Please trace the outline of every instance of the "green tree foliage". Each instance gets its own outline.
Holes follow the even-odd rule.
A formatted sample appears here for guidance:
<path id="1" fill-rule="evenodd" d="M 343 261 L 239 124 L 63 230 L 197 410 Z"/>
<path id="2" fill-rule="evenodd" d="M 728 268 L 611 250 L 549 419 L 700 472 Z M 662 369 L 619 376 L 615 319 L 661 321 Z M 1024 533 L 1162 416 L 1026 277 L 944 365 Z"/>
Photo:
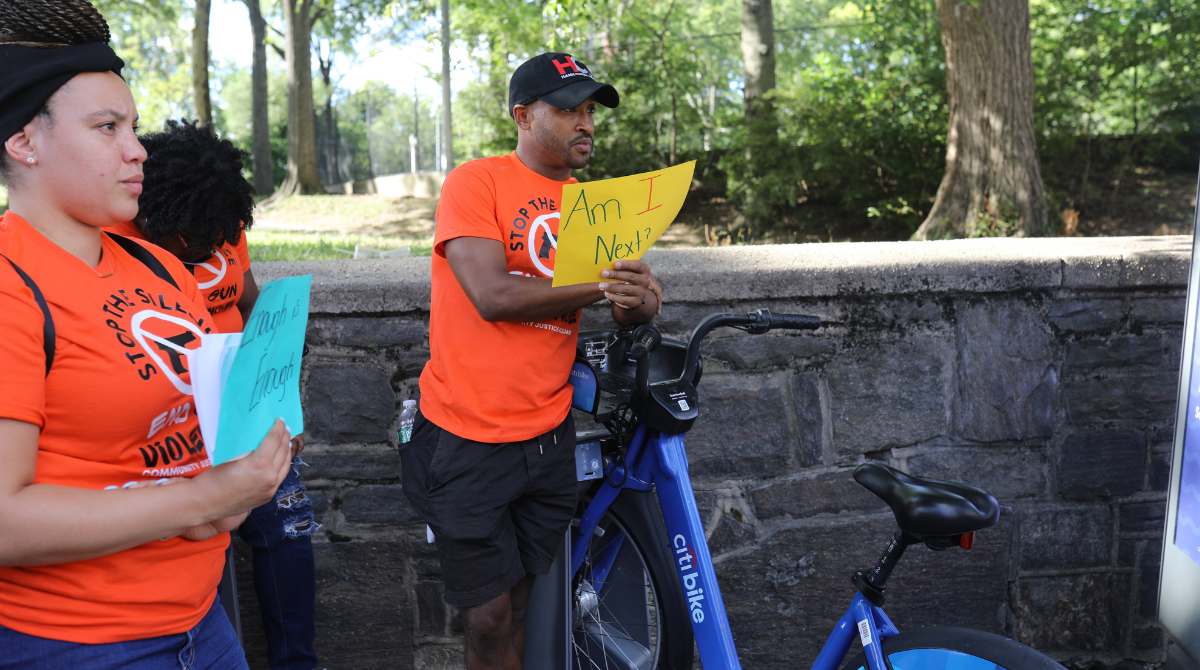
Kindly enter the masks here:
<path id="1" fill-rule="evenodd" d="M 543 50 L 569 50 L 622 92 L 622 107 L 598 112 L 597 155 L 580 178 L 595 179 L 659 168 L 670 161 L 671 129 L 675 129 L 675 162 L 699 159 L 698 179 L 737 202 L 752 184 L 775 212 L 780 225 L 824 233 L 831 228 L 871 229 L 873 236 L 907 238 L 926 214 L 943 172 L 947 122 L 944 56 L 934 0 L 776 2 L 777 90 L 774 94 L 779 140 L 771 154 L 760 157 L 773 168 L 756 178 L 745 163 L 739 54 L 740 3 L 725 0 L 673 1 L 587 0 L 505 4 L 483 0 L 461 0 L 453 5 L 456 36 L 472 47 L 480 75 L 460 94 L 456 115 L 456 152 L 468 158 L 512 149 L 516 133 L 505 111 L 507 77 L 519 62 Z M 1182 166 L 1194 160 L 1200 122 L 1200 3 L 1188 0 L 1031 0 L 1037 127 L 1042 158 L 1070 169 L 1046 168 L 1052 198 L 1080 200 L 1081 181 L 1109 184 L 1135 161 Z"/>
<path id="2" fill-rule="evenodd" d="M 622 105 L 616 110 L 601 109 L 597 114 L 597 151 L 592 163 L 580 176 L 585 179 L 612 177 L 666 166 L 671 160 L 671 137 L 675 137 L 676 163 L 700 157 L 710 166 L 715 150 L 729 147 L 729 128 L 718 126 L 727 107 L 741 105 L 730 65 L 737 61 L 740 4 L 727 0 L 694 3 L 675 0 L 636 2 L 629 0 L 563 0 L 559 2 L 506 4 L 487 0 L 467 0 L 453 5 L 454 31 L 474 52 L 481 76 L 462 93 L 455 113 L 456 153 L 466 157 L 512 150 L 517 134 L 506 109 L 508 79 L 515 67 L 531 56 L 544 51 L 569 51 L 586 63 L 601 80 L 613 83 L 621 93 Z"/>
<path id="3" fill-rule="evenodd" d="M 96 0 L 94 4 L 108 21 L 113 37 L 113 47 L 126 64 L 122 74 L 130 84 L 140 116 L 140 124 L 144 130 L 159 130 L 166 119 L 193 116 L 190 61 L 190 32 L 180 27 L 181 20 L 189 17 L 190 13 L 181 0 L 159 0 L 155 2 L 140 2 L 136 0 Z"/>
<path id="4" fill-rule="evenodd" d="M 776 3 L 778 143 L 762 159 L 772 166 L 756 187 L 783 226 L 818 218 L 823 233 L 831 217 L 840 224 L 849 219 L 903 236 L 914 230 L 937 187 L 944 158 L 945 80 L 937 17 L 931 1 L 909 0 L 860 6 L 820 1 L 810 3 Z M 601 79 L 615 84 L 622 96 L 621 108 L 597 113 L 597 153 L 580 179 L 606 178 L 660 168 L 673 161 L 699 160 L 696 178 L 738 200 L 749 188 L 741 100 L 740 3 L 729 0 L 632 2 L 625 0 L 567 0 L 540 6 L 524 2 L 508 10 L 488 3 L 489 12 L 476 1 L 457 5 L 455 27 L 481 55 L 481 76 L 464 91 L 456 109 L 457 151 L 467 158 L 513 148 L 516 132 L 504 109 L 508 74 L 525 58 L 545 50 L 567 50 L 584 60 Z"/>
<path id="5" fill-rule="evenodd" d="M 932 1 L 900 0 L 857 7 L 850 3 L 809 18 L 812 24 L 779 35 L 779 87 L 775 95 L 780 141 L 773 162 L 781 167 L 766 175 L 766 190 L 785 224 L 809 222 L 814 230 L 867 221 L 876 232 L 898 237 L 910 234 L 920 223 L 941 179 L 944 162 L 946 122 L 945 79 L 940 33 Z M 739 176 L 749 172 L 740 163 L 743 154 L 730 152 L 726 161 L 733 196 L 746 187 Z"/>
<path id="6" fill-rule="evenodd" d="M 1031 0 L 1034 68 L 1037 80 L 1035 116 L 1043 159 L 1057 168 L 1043 171 L 1061 206 L 1085 207 L 1089 199 L 1105 195 L 1100 186 L 1120 179 L 1131 161 L 1147 161 L 1161 165 L 1195 167 L 1196 138 L 1200 133 L 1200 4 L 1190 0 L 1107 0 L 1104 4 L 1087 0 Z"/>
<path id="7" fill-rule="evenodd" d="M 771 167 L 761 172 L 747 169 L 742 97 L 741 2 L 737 0 L 452 0 L 454 40 L 471 54 L 455 73 L 466 70 L 468 82 L 455 82 L 454 137 L 458 162 L 513 150 L 517 132 L 506 111 L 508 79 L 518 64 L 548 49 L 572 52 L 622 93 L 621 108 L 597 111 L 597 155 L 579 177 L 586 180 L 626 175 L 695 159 L 703 193 L 738 203 L 752 186 L 779 227 L 821 234 L 861 231 L 874 238 L 906 239 L 926 215 L 943 172 L 947 120 L 945 66 L 934 0 L 819 0 L 774 3 L 778 86 L 773 95 L 777 142 L 756 157 Z M 1100 200 L 1133 164 L 1189 165 L 1200 145 L 1200 3 L 1185 0 L 1031 0 L 1038 145 L 1054 210 Z M 325 93 L 330 93 L 337 134 L 353 157 L 343 178 L 368 177 L 366 114 L 370 97 L 370 136 L 376 174 L 409 169 L 407 138 L 413 124 L 412 77 L 437 75 L 417 70 L 354 92 L 320 84 L 319 60 L 335 53 L 340 72 L 381 41 L 439 40 L 435 0 L 403 0 L 389 4 L 346 1 L 314 27 L 317 127 L 324 134 Z M 185 32 L 176 28 L 187 11 L 179 0 L 150 4 L 105 0 L 100 4 L 112 21 L 147 123 L 190 113 Z M 218 124 L 249 149 L 249 76 L 222 69 Z M 282 151 L 286 130 L 281 73 L 271 83 L 273 153 Z M 421 168 L 433 166 L 434 100 L 421 100 Z"/>
<path id="8" fill-rule="evenodd" d="M 343 180 L 358 180 L 380 175 L 412 171 L 409 135 L 418 136 L 417 170 L 433 170 L 435 163 L 435 101 L 427 97 L 416 98 L 410 93 L 399 93 L 383 82 L 369 81 L 359 91 L 345 92 L 333 107 L 339 136 L 339 167 Z M 318 142 L 325 151 L 330 150 L 321 135 Z M 323 119 L 317 129 L 321 132 L 325 126 Z"/>
<path id="9" fill-rule="evenodd" d="M 214 124 L 219 134 L 228 139 L 244 151 L 251 152 L 253 147 L 251 71 L 249 67 L 240 68 L 229 64 L 219 64 L 213 74 L 215 98 L 220 102 L 214 103 Z M 277 185 L 286 177 L 287 127 L 286 74 L 281 60 L 268 53 L 268 61 L 270 69 L 268 77 L 268 115 L 270 128 L 273 180 Z M 247 178 L 253 180 L 253 163 L 249 155 L 245 160 Z"/>

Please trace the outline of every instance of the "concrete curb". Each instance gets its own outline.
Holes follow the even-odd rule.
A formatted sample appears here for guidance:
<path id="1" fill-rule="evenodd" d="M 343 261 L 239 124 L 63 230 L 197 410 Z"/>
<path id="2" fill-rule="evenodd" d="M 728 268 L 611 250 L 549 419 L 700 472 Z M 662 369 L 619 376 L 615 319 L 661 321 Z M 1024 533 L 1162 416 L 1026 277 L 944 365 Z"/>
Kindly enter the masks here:
<path id="1" fill-rule="evenodd" d="M 834 297 L 860 294 L 901 295 L 936 293 L 996 293 L 1024 290 L 1157 287 L 1186 285 L 1192 241 L 1187 235 L 1165 237 L 986 239 L 928 242 L 897 242 L 782 245 L 656 250 L 646 257 L 673 303 L 709 303 L 736 300 Z M 429 258 L 255 263 L 254 270 L 259 282 L 311 272 L 314 276 L 312 312 L 322 314 L 366 314 L 403 313 L 429 309 Z"/>

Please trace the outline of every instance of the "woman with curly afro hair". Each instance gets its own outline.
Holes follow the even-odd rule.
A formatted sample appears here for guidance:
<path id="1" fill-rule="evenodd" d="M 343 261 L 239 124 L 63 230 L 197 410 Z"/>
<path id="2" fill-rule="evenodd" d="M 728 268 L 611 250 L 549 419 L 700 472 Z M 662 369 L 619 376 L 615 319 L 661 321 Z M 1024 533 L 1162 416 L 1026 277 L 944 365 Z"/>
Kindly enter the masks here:
<path id="1" fill-rule="evenodd" d="M 114 229 L 117 234 L 148 240 L 173 254 L 192 272 L 220 332 L 241 332 L 259 293 L 251 271 L 245 230 L 253 224 L 253 187 L 243 176 L 243 159 L 247 154 L 227 140 L 219 138 L 210 125 L 202 126 L 182 119 L 166 121 L 163 131 L 140 137 L 147 154 L 137 218 Z M 267 661 L 272 668 L 315 669 L 318 661 L 312 647 L 315 636 L 315 567 L 310 535 L 319 527 L 296 471 L 301 462 L 298 458 L 271 501 L 253 510 L 237 532 L 252 549 L 254 582 L 267 640 Z M 293 440 L 297 457 L 303 449 L 303 438 L 299 435 Z"/>
<path id="2" fill-rule="evenodd" d="M 219 332 L 240 332 L 257 299 L 258 289 L 251 272 L 248 249 L 243 231 L 253 224 L 254 188 L 243 176 L 243 158 L 248 154 L 215 134 L 211 124 L 203 126 L 180 119 L 167 121 L 162 132 L 150 133 L 139 138 L 147 153 L 144 169 L 145 178 L 137 218 L 113 229 L 116 234 L 146 240 L 170 252 L 182 261 L 195 277 Z"/>

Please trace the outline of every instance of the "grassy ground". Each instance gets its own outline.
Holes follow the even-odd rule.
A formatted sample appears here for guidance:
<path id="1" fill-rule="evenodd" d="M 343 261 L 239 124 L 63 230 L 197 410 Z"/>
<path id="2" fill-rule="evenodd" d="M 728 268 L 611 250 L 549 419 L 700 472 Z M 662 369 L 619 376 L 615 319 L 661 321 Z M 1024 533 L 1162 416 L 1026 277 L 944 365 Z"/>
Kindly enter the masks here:
<path id="1" fill-rule="evenodd" d="M 278 260 L 321 260 L 346 259 L 352 256 L 337 249 L 353 251 L 356 244 L 387 250 L 410 247 L 414 256 L 428 256 L 431 252 L 436 200 L 422 200 L 411 198 L 390 198 L 373 195 L 317 195 L 288 197 L 256 210 L 254 228 L 247 234 L 252 262 Z"/>
<path id="2" fill-rule="evenodd" d="M 292 196 L 259 208 L 255 213 L 255 230 L 368 236 L 406 241 L 427 239 L 432 236 L 436 200 L 409 198 L 391 198 L 374 195 L 317 195 L 313 196 Z"/>
<path id="3" fill-rule="evenodd" d="M 323 234 L 251 230 L 246 234 L 252 262 L 287 260 L 327 260 L 352 258 L 352 254 L 337 250 L 342 249 L 352 252 L 357 244 L 385 250 L 410 247 L 413 256 L 427 256 L 431 254 L 432 240 L 403 240 L 362 235 Z"/>
<path id="4" fill-rule="evenodd" d="M 252 261 L 346 259 L 353 255 L 339 252 L 338 248 L 353 251 L 356 243 L 384 250 L 409 246 L 415 256 L 430 255 L 437 199 L 393 198 L 375 195 L 320 195 L 290 197 L 255 211 L 255 225 L 248 235 Z M 1099 182 L 1083 197 L 1068 198 L 1061 218 L 1074 221 L 1075 226 L 1061 226 L 1057 234 L 1091 236 L 1188 234 L 1195 205 L 1195 171 L 1174 172 L 1135 167 L 1129 170 L 1120 184 Z M 727 231 L 738 215 L 738 207 L 716 194 L 702 190 L 691 193 L 679 216 L 654 246 L 659 248 L 727 245 L 732 242 Z M 792 243 L 875 239 L 863 231 L 845 231 L 843 224 L 827 226 L 828 230 L 816 230 L 819 226 L 798 223 L 772 232 L 759 242 Z M 7 209 L 7 191 L 0 185 L 0 215 Z M 1064 192 L 1076 182 L 1068 179 L 1057 189 Z"/>
<path id="5" fill-rule="evenodd" d="M 1051 218 L 1075 221 L 1075 226 L 1061 225 L 1056 233 L 1067 236 L 1102 236 L 1188 234 L 1195 205 L 1195 171 L 1176 172 L 1132 166 L 1119 184 L 1095 179 L 1086 202 L 1076 197 L 1047 204 L 1065 210 L 1051 212 Z M 314 245 L 328 247 L 332 245 L 320 241 L 320 235 L 363 236 L 383 240 L 374 246 L 414 244 L 414 250 L 427 249 L 433 233 L 437 199 L 391 198 L 375 195 L 294 196 L 256 214 L 256 231 L 285 231 L 315 235 Z M 656 243 L 655 248 L 719 246 L 741 243 L 729 233 L 739 217 L 739 206 L 726 200 L 719 192 L 702 189 L 692 192 L 676 220 Z M 787 243 L 859 241 L 890 239 L 863 222 L 848 221 L 843 213 L 812 207 L 784 220 L 756 243 Z M 1079 182 L 1066 179 L 1066 187 Z M 300 245 L 302 237 L 296 237 L 293 244 Z M 1055 193 L 1065 192 L 1062 184 Z M 313 253 L 332 253 L 315 249 Z"/>
<path id="6" fill-rule="evenodd" d="M 291 196 L 255 212 L 254 232 L 290 233 L 295 236 L 291 242 L 298 246 L 304 235 L 314 236 L 314 240 L 323 235 L 370 237 L 380 243 L 360 242 L 371 246 L 391 248 L 412 244 L 415 255 L 427 254 L 434 231 L 434 217 L 438 199 L 394 198 L 375 195 Z M 705 245 L 704 224 L 711 221 L 715 224 L 734 216 L 721 209 L 714 217 L 714 207 L 700 205 L 695 208 L 703 213 L 695 217 L 686 210 L 656 243 L 657 247 L 691 247 Z"/>

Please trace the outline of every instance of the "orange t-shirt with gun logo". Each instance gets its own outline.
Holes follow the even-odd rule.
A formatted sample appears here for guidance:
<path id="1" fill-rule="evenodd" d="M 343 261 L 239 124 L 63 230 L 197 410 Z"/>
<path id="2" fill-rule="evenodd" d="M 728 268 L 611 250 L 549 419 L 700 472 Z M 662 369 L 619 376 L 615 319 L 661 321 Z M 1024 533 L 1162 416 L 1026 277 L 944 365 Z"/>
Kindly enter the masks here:
<path id="1" fill-rule="evenodd" d="M 215 250 L 211 258 L 201 263 L 184 263 L 185 267 L 192 273 L 218 331 L 224 333 L 241 332 L 244 325 L 241 313 L 236 306 L 244 289 L 245 273 L 251 268 L 247 240 L 244 231 L 237 244 L 224 243 Z M 114 234 L 141 240 L 147 240 L 141 231 L 133 222 L 125 222 L 111 229 Z"/>
<path id="2" fill-rule="evenodd" d="M 214 330 L 195 281 L 176 258 L 152 245 L 141 243 L 166 268 L 179 288 L 174 287 L 104 234 L 100 266 L 90 268 L 10 211 L 0 219 L 0 252 L 30 276 L 45 298 L 55 330 L 54 358 L 47 373 L 43 333 L 44 316 L 31 290 L 6 259 L 0 258 L 0 396 L 0 417 L 34 424 L 40 428 L 34 483 L 103 491 L 167 477 L 191 477 L 210 467 L 192 402 L 186 352 L 199 346 L 201 334 Z M 106 643 L 181 633 L 195 626 L 211 607 L 230 537 L 224 533 L 200 543 L 177 538 L 153 542 L 105 556 L 56 565 L 0 567 L 0 625 L 33 636 L 82 643 Z"/>
<path id="3" fill-rule="evenodd" d="M 422 414 L 434 424 L 455 435 L 480 442 L 495 443 L 524 440 L 540 435 L 560 424 L 570 410 L 572 389 L 568 381 L 579 331 L 579 309 L 541 322 L 484 322 L 455 277 L 444 252 L 445 242 L 462 236 L 497 240 L 504 245 L 508 273 L 528 277 L 553 277 L 563 186 L 577 180 L 553 181 L 527 168 L 514 153 L 471 161 L 453 170 L 446 178 L 438 205 L 433 255 L 430 330 L 430 359 L 420 378 Z"/>

